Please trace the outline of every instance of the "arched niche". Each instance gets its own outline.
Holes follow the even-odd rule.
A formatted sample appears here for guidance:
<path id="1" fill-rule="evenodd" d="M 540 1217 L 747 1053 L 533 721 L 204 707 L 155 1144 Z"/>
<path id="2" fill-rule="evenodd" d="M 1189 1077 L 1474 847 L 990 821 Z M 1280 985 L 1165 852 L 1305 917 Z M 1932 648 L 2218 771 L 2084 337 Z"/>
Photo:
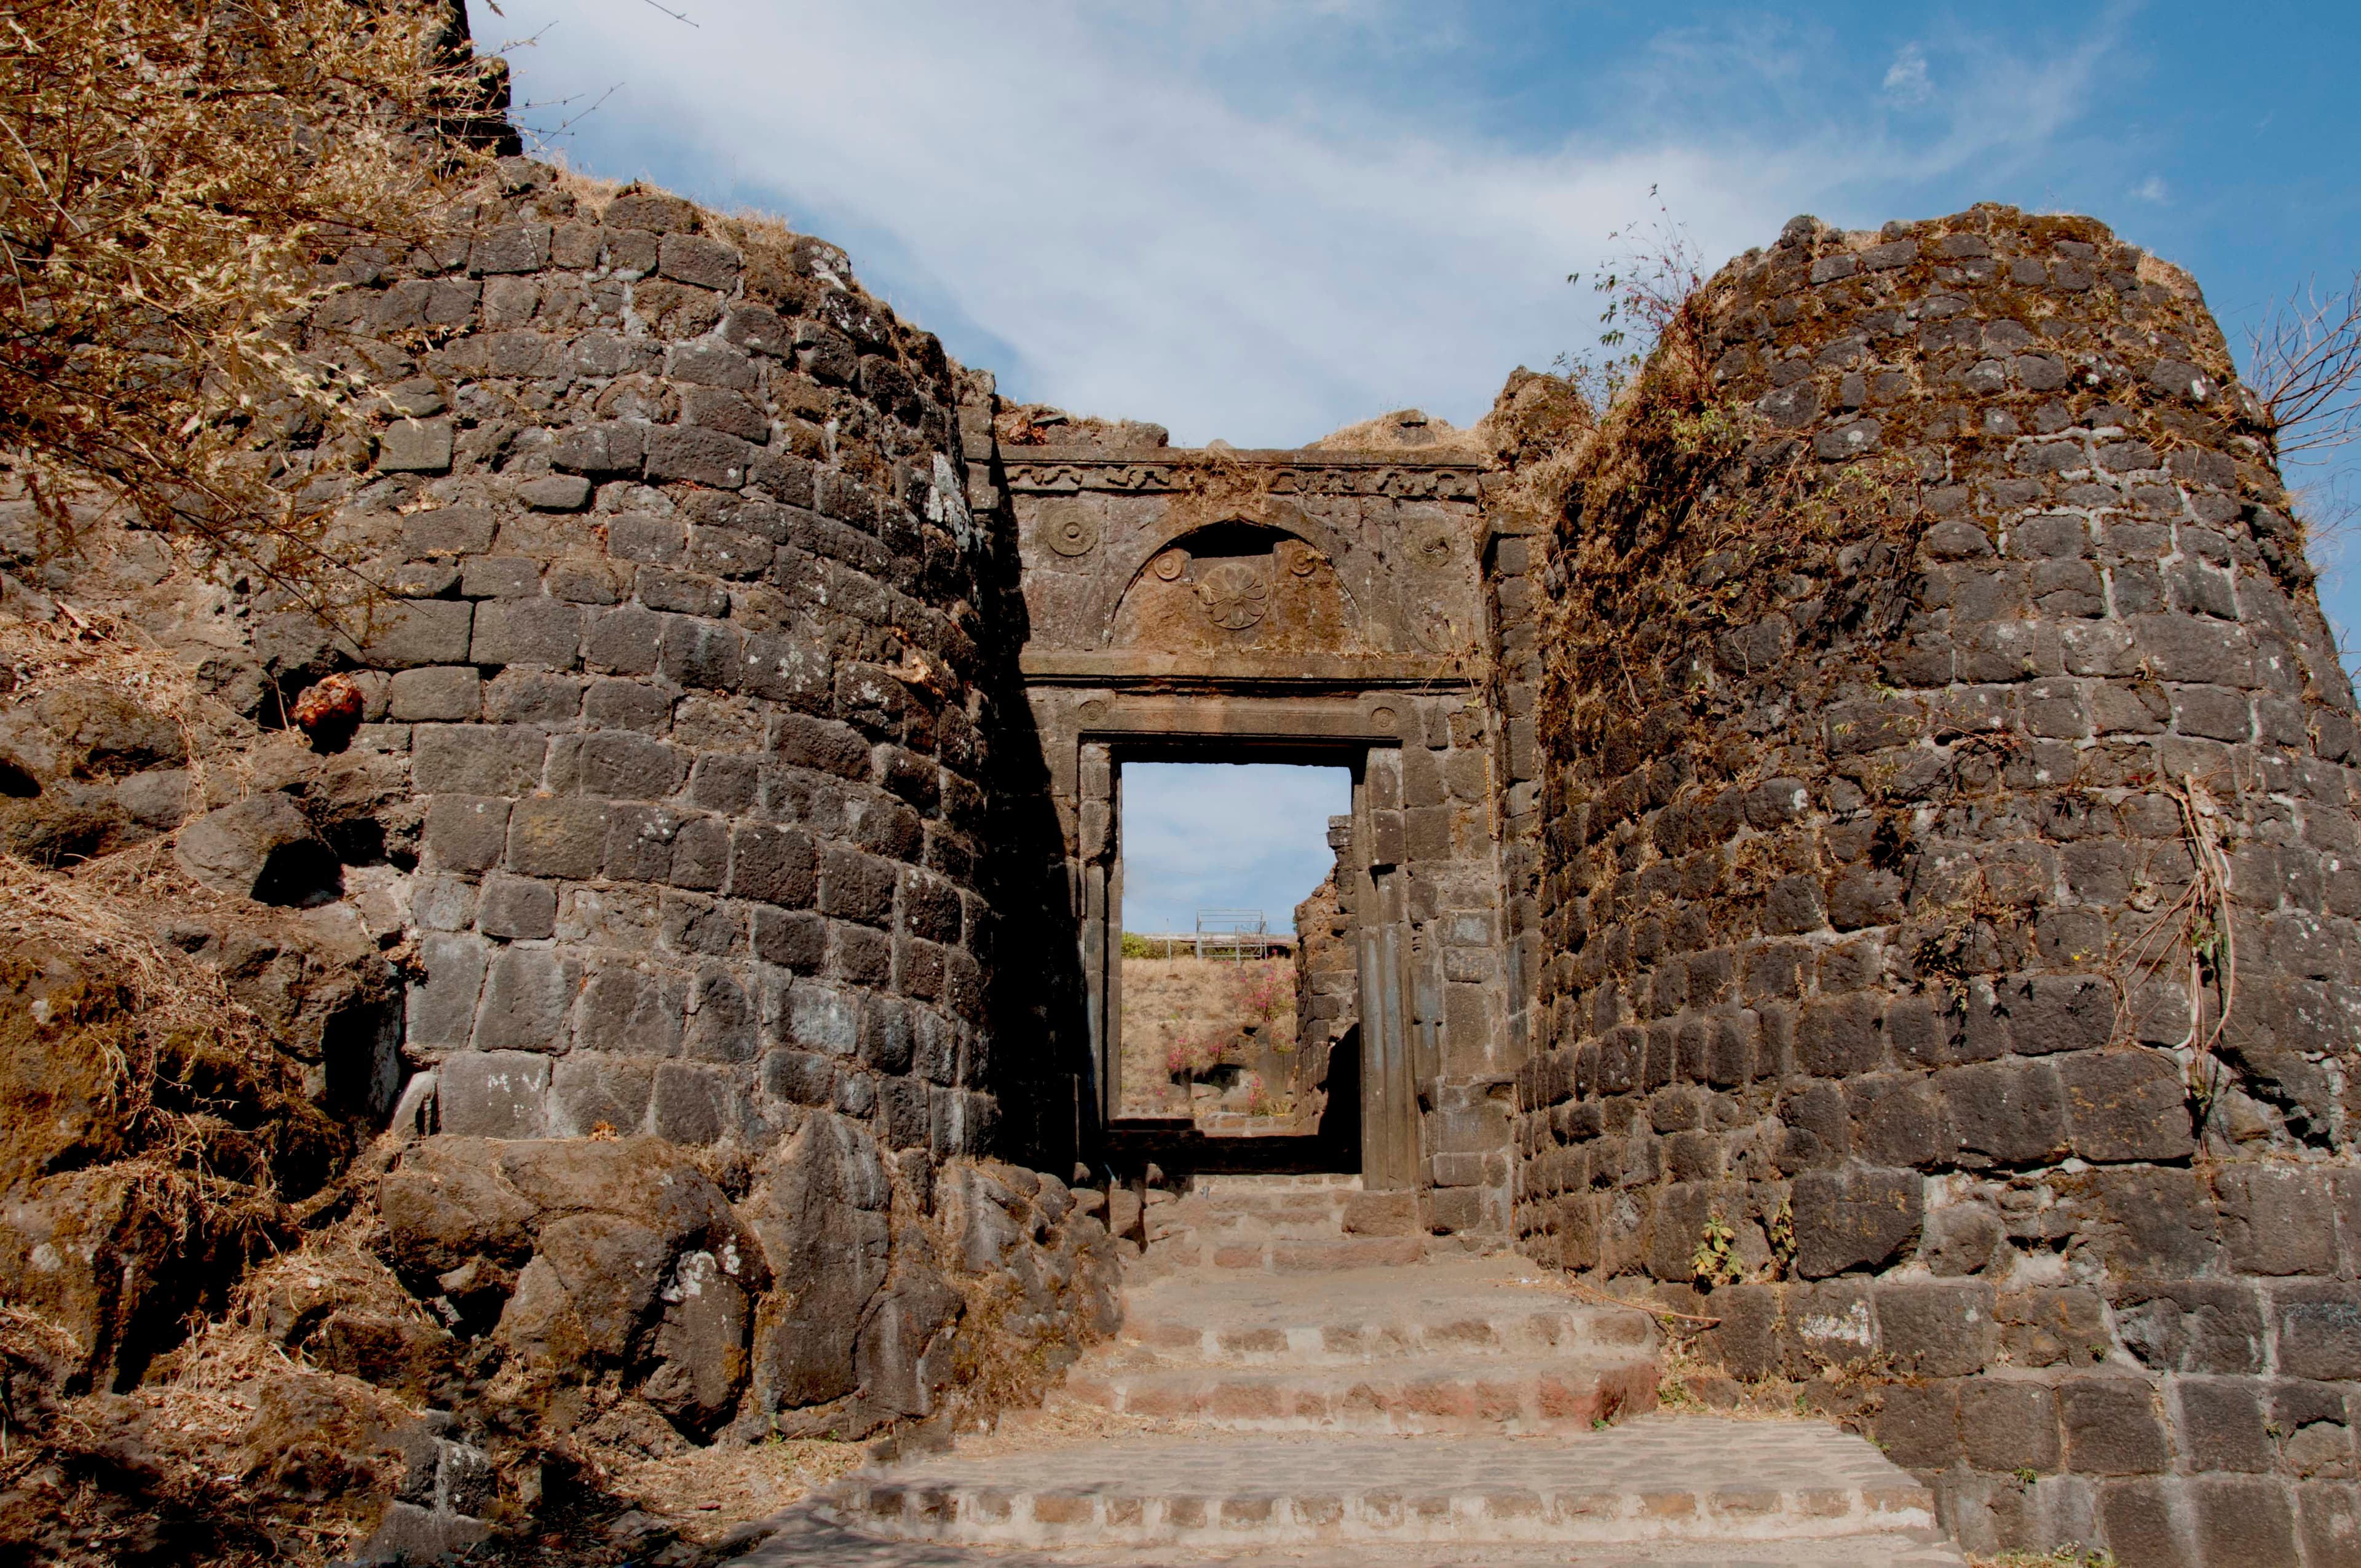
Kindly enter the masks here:
<path id="1" fill-rule="evenodd" d="M 1345 652 L 1371 651 L 1359 608 L 1328 555 L 1302 535 L 1268 522 L 1231 517 L 1162 541 L 1131 577 L 1109 624 L 1110 647 L 1166 652 Z"/>

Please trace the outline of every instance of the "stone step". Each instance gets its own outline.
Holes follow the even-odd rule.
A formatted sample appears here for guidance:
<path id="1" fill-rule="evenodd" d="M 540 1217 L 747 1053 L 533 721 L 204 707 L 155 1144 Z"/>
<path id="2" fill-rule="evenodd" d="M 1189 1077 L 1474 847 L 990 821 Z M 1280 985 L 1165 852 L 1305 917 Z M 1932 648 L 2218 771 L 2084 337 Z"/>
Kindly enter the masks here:
<path id="1" fill-rule="evenodd" d="M 1475 1545 L 1364 1543 L 1349 1546 L 1289 1546 L 1222 1550 L 1215 1560 L 1224 1568 L 1968 1568 L 1958 1549 L 1923 1530 L 1787 1541 L 1629 1542 L 1586 1546 L 1564 1543 Z M 732 1568 L 1041 1568 L 1045 1564 L 1093 1565 L 1097 1568 L 1175 1568 L 1185 1563 L 1202 1568 L 1207 1559 L 1185 1548 L 1082 1548 L 1050 1552 L 971 1549 L 862 1534 L 799 1508 L 758 1525 L 759 1545 L 729 1561 Z"/>
<path id="2" fill-rule="evenodd" d="M 1231 1552 L 1367 1544 L 1602 1548 L 1722 1542 L 1728 1563 L 1756 1545 L 1863 1538 L 1916 1541 L 1936 1529 L 1930 1494 L 1864 1441 L 1818 1422 L 1652 1417 L 1609 1430 L 1537 1442 L 1507 1438 L 1220 1440 L 1191 1432 L 1045 1448 L 991 1457 L 933 1456 L 848 1476 L 824 1494 L 819 1508 L 829 1520 L 868 1536 L 979 1547 L 1099 1552 L 1155 1549 Z"/>
<path id="3" fill-rule="evenodd" d="M 1510 1258 L 1448 1257 L 1431 1260 L 1413 1269 L 1346 1269 L 1309 1283 L 1246 1272 L 1179 1275 L 1131 1291 L 1120 1345 L 1164 1363 L 1191 1361 L 1221 1365 L 1347 1365 L 1430 1354 L 1462 1356 L 1646 1353 L 1657 1340 L 1652 1321 L 1636 1310 L 1580 1303 L 1547 1277 Z M 1137 1357 L 1101 1351 L 1093 1359 L 1137 1366 Z"/>
<path id="4" fill-rule="evenodd" d="M 1654 1355 L 1642 1352 L 1614 1357 L 1595 1353 L 1543 1358 L 1495 1355 L 1426 1356 L 1352 1365 L 1235 1367 L 1153 1365 L 1133 1368 L 1093 1360 L 1069 1372 L 1064 1398 L 1127 1415 L 1180 1420 L 1225 1431 L 1268 1432 L 1323 1431 L 1402 1434 L 1511 1432 L 1528 1434 L 1587 1431 L 1594 1421 L 1654 1409 L 1659 1370 Z"/>

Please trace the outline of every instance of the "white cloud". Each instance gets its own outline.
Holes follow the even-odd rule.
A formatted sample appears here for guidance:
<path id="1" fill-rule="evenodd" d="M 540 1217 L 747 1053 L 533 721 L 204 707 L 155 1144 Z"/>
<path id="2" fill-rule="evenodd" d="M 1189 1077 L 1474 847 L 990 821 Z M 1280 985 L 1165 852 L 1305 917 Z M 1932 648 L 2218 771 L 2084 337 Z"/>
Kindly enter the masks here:
<path id="1" fill-rule="evenodd" d="M 1882 87 L 1887 98 L 1898 104 L 1914 106 L 1927 102 L 1934 91 L 1925 54 L 1919 46 L 1912 43 L 1900 49 L 1884 75 Z"/>
<path id="2" fill-rule="evenodd" d="M 2130 190 L 2129 194 L 2135 199 L 2153 203 L 2166 203 L 2169 198 L 2167 183 L 2160 175 L 2151 173 L 2145 181 Z"/>
<path id="3" fill-rule="evenodd" d="M 2037 67 L 2002 58 L 1965 61 L 1927 139 L 1908 143 L 1837 114 L 1795 65 L 1807 48 L 1735 50 L 1692 39 L 1610 81 L 1582 129 L 1508 141 L 1411 93 L 1388 73 L 1420 48 L 1464 49 L 1455 8 L 1385 0 L 1166 0 L 1134 9 L 1036 0 L 1015 27 L 1001 8 L 926 0 L 890 5 L 676 0 L 700 25 L 685 27 L 637 0 L 506 0 L 501 19 L 479 15 L 478 37 L 540 33 L 515 59 L 521 99 L 546 101 L 626 82 L 580 129 L 576 160 L 600 174 L 655 173 L 710 197 L 771 208 L 849 247 L 866 280 L 1015 390 L 1088 412 L 1163 421 L 1178 441 L 1288 445 L 1389 408 L 1417 404 L 1461 423 L 1483 413 L 1508 370 L 1588 343 L 1597 303 L 1563 280 L 1597 260 L 1607 232 L 1649 213 L 1654 186 L 1711 259 L 1764 242 L 1797 210 L 1875 221 L 1874 189 L 1963 169 L 2005 171 L 2083 104 L 2095 49 L 2070 49 Z M 1725 104 L 1767 95 L 1798 108 L 1741 125 Z M 1569 59 L 1569 93 L 1603 80 L 1594 62 Z"/>
<path id="4" fill-rule="evenodd" d="M 1257 764 L 1134 764 L 1123 770 L 1121 828 L 1125 872 L 1124 926 L 1131 930 L 1191 930 L 1197 912 L 1214 907 L 1260 909 L 1272 931 L 1290 930 L 1294 906 L 1325 877 L 1334 860 L 1325 839 L 1328 817 L 1351 811 L 1350 774 L 1342 768 Z"/>

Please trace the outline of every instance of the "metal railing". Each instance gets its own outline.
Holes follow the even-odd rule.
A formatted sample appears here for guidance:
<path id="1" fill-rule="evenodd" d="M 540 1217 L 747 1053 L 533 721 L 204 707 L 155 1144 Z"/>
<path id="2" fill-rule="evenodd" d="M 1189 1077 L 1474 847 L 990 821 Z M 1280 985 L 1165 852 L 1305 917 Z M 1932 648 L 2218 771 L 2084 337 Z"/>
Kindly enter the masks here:
<path id="1" fill-rule="evenodd" d="M 1291 955 L 1298 942 L 1294 933 L 1269 931 L 1263 910 L 1211 909 L 1198 912 L 1192 932 L 1124 932 L 1126 945 L 1143 944 L 1150 956 L 1168 958 L 1190 956 L 1199 959 L 1225 959 L 1237 962 Z"/>

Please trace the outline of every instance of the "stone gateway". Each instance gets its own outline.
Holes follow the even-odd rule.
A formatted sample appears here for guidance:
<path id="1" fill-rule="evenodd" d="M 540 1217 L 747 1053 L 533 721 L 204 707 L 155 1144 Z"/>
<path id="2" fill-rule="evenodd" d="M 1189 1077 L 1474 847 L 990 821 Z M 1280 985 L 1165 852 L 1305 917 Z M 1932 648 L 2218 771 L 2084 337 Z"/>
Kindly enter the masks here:
<path id="1" fill-rule="evenodd" d="M 1298 451 L 1173 448 L 1159 427 L 1016 404 L 867 293 L 825 242 L 508 157 L 448 247 L 348 254 L 306 350 L 366 360 L 398 383 L 334 502 L 385 591 L 359 624 L 333 630 L 267 586 L 218 589 L 230 633 L 205 667 L 284 754 L 241 799 L 190 793 L 174 733 L 125 762 L 54 692 L 7 713 L 8 792 L 178 833 L 175 872 L 226 901 L 313 916 L 264 948 L 222 922 L 172 938 L 206 964 L 317 979 L 332 910 L 351 998 L 304 1012 L 312 1099 L 398 1143 L 372 1180 L 421 1398 L 513 1376 L 548 1421 L 640 1423 L 675 1442 L 947 1432 L 1049 1389 L 1107 1412 L 1256 1434 L 1308 1426 L 1355 1433 L 1326 1473 L 1259 1491 L 1213 1458 L 1159 1490 L 1124 1449 L 1038 1474 L 962 1459 L 856 1478 L 779 1538 L 833 1552 L 831 1530 L 986 1546 L 1865 1541 L 1893 1562 L 2080 1541 L 2137 1565 L 2361 1563 L 2361 729 L 2259 406 L 2190 279 L 2087 220 L 1993 207 L 1853 233 L 1804 217 L 1703 284 L 1629 394 L 1607 411 L 1523 370 L 1475 433 L 1402 413 Z M 1251 1139 L 1123 1112 L 1125 769 L 1168 761 L 1314 762 L 1350 772 L 1332 877 L 1306 905 L 1297 1001 L 1319 1126 Z M 133 1387 L 174 1314 L 107 1294 L 163 1272 L 125 1237 L 54 1267 L 68 1187 L 43 1167 L 0 1221 L 0 1282 L 71 1331 L 82 1385 Z M 489 1530 L 493 1440 L 441 1418 L 379 1542 L 436 1551 Z M 1667 1399 L 1733 1404 L 1773 1384 L 1877 1442 L 1728 1426 L 1616 1425 Z M 1417 1478 L 1400 1439 L 1500 1444 Z M 1284 1442 L 1224 1448 L 1246 1473 L 1284 1464 Z"/>

